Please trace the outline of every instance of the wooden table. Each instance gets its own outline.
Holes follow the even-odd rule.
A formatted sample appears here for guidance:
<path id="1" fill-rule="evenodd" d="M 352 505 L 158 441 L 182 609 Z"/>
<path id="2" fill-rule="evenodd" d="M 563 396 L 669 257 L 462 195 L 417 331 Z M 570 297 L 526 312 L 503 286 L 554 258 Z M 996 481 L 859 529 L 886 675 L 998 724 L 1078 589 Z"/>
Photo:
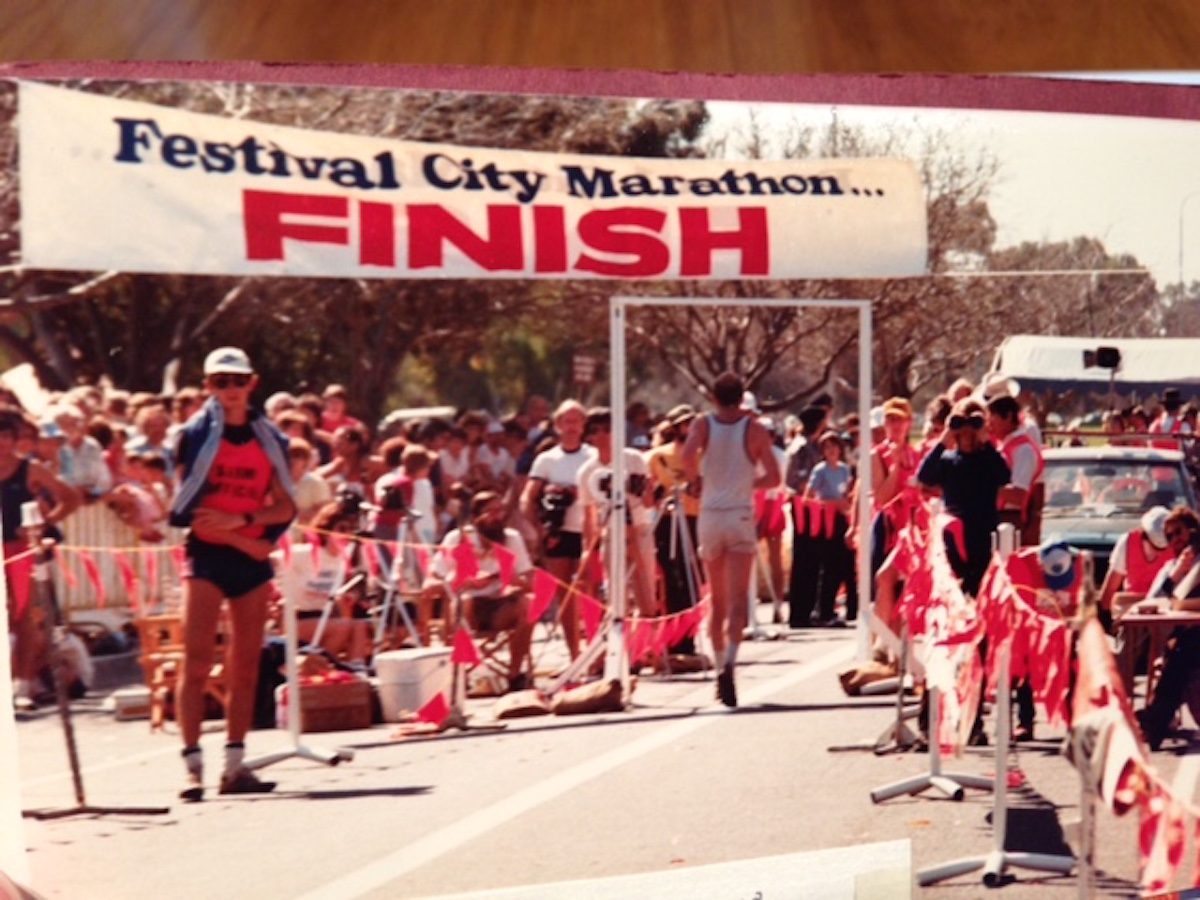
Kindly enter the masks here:
<path id="1" fill-rule="evenodd" d="M 1192 70 L 1200 63 L 1200 5 L 1176 0 L 1060 4 L 1023 0 L 989 4 L 958 0 L 928 0 L 920 3 L 877 0 L 606 0 L 600 3 L 527 0 L 483 4 L 477 0 L 369 0 L 351 5 L 322 0 L 288 3 L 266 0 L 218 3 L 207 0 L 8 0 L 0 6 L 0 60 L 134 59 L 149 60 L 260 60 L 493 66 L 584 67 L 593 69 L 747 73 L 900 72 L 1009 72 L 1143 69 Z"/>
<path id="2" fill-rule="evenodd" d="M 1147 680 L 1145 694 L 1146 699 L 1152 696 L 1155 672 L 1155 662 L 1165 649 L 1166 641 L 1177 627 L 1191 627 L 1200 626 L 1200 611 L 1144 613 L 1132 611 L 1125 614 L 1115 623 L 1123 637 L 1123 642 L 1117 657 L 1118 668 L 1128 696 L 1132 703 L 1136 663 L 1141 646 L 1148 647 Z"/>

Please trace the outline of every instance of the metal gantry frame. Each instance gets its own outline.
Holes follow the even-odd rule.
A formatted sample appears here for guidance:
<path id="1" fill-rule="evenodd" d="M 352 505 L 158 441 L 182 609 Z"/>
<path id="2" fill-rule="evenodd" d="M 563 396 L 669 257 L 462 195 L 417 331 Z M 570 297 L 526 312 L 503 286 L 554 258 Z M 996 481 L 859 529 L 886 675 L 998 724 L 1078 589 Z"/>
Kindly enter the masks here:
<path id="1" fill-rule="evenodd" d="M 613 468 L 610 526 L 609 582 L 612 619 L 606 656 L 605 678 L 620 678 L 623 687 L 628 688 L 629 666 L 625 649 L 626 587 L 626 474 L 622 450 L 626 444 L 626 312 L 631 307 L 807 307 L 857 310 L 859 338 L 859 393 L 858 413 L 861 425 L 858 453 L 858 479 L 870 479 L 869 419 L 873 389 L 871 300 L 862 299 L 751 298 L 639 297 L 617 296 L 610 299 L 610 404 L 612 411 Z M 870 512 L 870 491 L 859 489 L 858 494 L 858 532 L 856 574 L 860 600 L 857 631 L 860 657 L 865 658 L 869 648 L 870 584 L 869 534 Z"/>

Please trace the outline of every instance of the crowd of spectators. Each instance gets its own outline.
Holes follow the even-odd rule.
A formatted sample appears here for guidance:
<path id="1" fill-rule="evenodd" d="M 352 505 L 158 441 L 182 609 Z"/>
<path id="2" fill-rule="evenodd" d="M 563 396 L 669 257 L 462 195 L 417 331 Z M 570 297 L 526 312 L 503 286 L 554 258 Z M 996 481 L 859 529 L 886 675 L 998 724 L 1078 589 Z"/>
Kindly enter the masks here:
<path id="1" fill-rule="evenodd" d="M 263 400 L 263 410 L 290 441 L 289 454 L 298 515 L 292 533 L 297 540 L 315 525 L 328 524 L 331 505 L 352 501 L 372 536 L 394 541 L 403 520 L 413 527 L 407 538 L 432 549 L 451 531 L 470 525 L 471 498 L 487 492 L 504 511 L 506 525 L 520 535 L 534 560 L 565 582 L 578 576 L 580 558 L 602 538 L 605 499 L 597 494 L 612 453 L 608 412 L 566 403 L 555 412 L 547 398 L 534 395 L 508 416 L 472 409 L 447 418 L 406 418 L 392 414 L 375 429 L 354 416 L 355 403 L 344 387 L 332 383 L 320 393 L 276 392 Z M 972 415 L 986 416 L 995 397 L 1008 394 L 1012 385 L 1001 378 L 979 385 L 957 382 L 927 405 L 919 434 L 913 432 L 918 418 L 905 398 L 891 398 L 873 410 L 865 429 L 854 414 L 837 417 L 831 396 L 818 396 L 797 415 L 765 416 L 753 394 L 745 395 L 741 409 L 768 430 L 785 484 L 755 499 L 765 567 L 758 589 L 774 603 L 774 620 L 797 628 L 842 625 L 856 617 L 859 599 L 854 575 L 858 442 L 865 437 L 872 449 L 872 572 L 878 574 L 885 622 L 894 591 L 885 553 L 918 488 L 917 465 L 945 434 L 952 410 L 973 397 Z M 180 428 L 205 402 L 200 389 L 188 387 L 168 396 L 86 386 L 62 392 L 38 418 L 22 417 L 21 449 L 78 492 L 82 504 L 106 504 L 147 543 L 166 541 L 174 478 L 173 444 Z M 678 455 L 696 413 L 684 404 L 662 414 L 637 401 L 626 410 L 627 470 L 637 475 L 630 492 L 639 511 L 629 558 L 641 565 L 633 576 L 635 607 L 641 616 L 674 612 L 697 600 L 704 572 L 693 560 L 690 574 L 679 569 L 680 536 L 694 545 L 695 507 L 679 491 L 685 481 Z M 584 481 L 561 485 L 580 508 L 578 547 L 565 554 L 555 551 L 551 480 L 534 460 L 559 444 L 562 411 L 569 409 L 581 433 L 568 439 L 581 445 Z M 1118 442 L 1126 432 L 1195 433 L 1195 410 L 1169 391 L 1153 416 L 1140 407 L 1106 414 L 1102 428 Z M 1041 439 L 1036 422 L 1017 407 L 1021 432 Z M 694 650 L 690 636 L 670 648 L 683 655 Z M 793 523 L 791 553 L 784 553 L 783 533 Z M 364 656 L 358 635 L 354 657 Z"/>

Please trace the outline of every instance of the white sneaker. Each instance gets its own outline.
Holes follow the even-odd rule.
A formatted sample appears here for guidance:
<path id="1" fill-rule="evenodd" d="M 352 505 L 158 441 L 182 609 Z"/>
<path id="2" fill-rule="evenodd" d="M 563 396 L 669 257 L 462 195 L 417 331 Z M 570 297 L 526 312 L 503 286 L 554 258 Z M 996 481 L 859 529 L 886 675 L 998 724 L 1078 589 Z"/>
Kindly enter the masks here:
<path id="1" fill-rule="evenodd" d="M 23 680 L 18 680 L 14 685 L 14 710 L 18 712 L 28 712 L 36 709 L 37 705 L 32 695 L 32 689 L 29 683 Z"/>

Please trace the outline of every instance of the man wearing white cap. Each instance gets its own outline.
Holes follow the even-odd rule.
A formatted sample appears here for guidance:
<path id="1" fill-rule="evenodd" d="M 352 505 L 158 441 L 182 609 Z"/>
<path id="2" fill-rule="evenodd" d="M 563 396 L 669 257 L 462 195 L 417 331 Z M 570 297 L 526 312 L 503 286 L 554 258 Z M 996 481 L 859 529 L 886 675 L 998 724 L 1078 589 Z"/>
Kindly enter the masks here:
<path id="1" fill-rule="evenodd" d="M 179 484 L 170 515 L 171 525 L 188 528 L 183 586 L 184 660 L 177 690 L 177 706 L 187 777 L 180 798 L 191 803 L 203 799 L 204 787 L 200 740 L 205 688 L 212 666 L 222 603 L 228 600 L 231 633 L 224 666 L 229 687 L 226 717 L 225 765 L 219 788 L 222 794 L 256 793 L 274 789 L 274 783 L 261 781 L 243 765 L 245 737 L 252 723 L 259 665 L 273 574 L 269 554 L 295 515 L 286 439 L 249 400 L 258 379 L 244 350 L 225 346 L 210 353 L 203 364 L 208 400 L 180 431 L 178 440 Z"/>
<path id="2" fill-rule="evenodd" d="M 1165 530 L 1165 525 L 1169 512 L 1165 507 L 1156 506 L 1144 513 L 1138 527 L 1120 537 L 1113 548 L 1098 603 L 1101 610 L 1111 615 L 1119 616 L 1123 610 L 1136 601 L 1146 597 L 1158 573 L 1173 556 Z"/>
<path id="3" fill-rule="evenodd" d="M 1000 372 L 990 372 L 985 375 L 975 394 L 985 407 L 998 397 L 1006 396 L 1018 401 L 1021 390 L 1020 383 L 1016 380 Z M 1019 422 L 1019 430 L 1040 446 L 1044 443 L 1039 426 L 1032 416 L 1022 413 Z"/>

